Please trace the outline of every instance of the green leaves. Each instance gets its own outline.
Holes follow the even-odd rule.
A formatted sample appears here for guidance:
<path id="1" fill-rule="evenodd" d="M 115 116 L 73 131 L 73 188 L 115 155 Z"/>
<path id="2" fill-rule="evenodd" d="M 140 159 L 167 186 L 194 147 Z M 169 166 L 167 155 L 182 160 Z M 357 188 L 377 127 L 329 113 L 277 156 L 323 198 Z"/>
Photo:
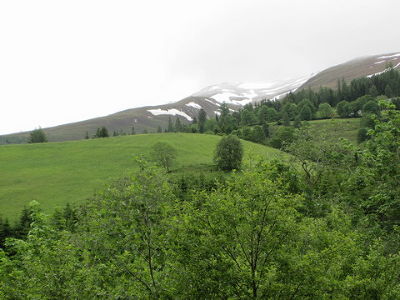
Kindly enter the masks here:
<path id="1" fill-rule="evenodd" d="M 231 135 L 225 136 L 221 139 L 216 148 L 214 156 L 214 160 L 217 165 L 219 169 L 227 171 L 235 170 L 233 169 L 239 170 L 241 166 L 243 155 L 243 147 L 239 139 L 236 136 Z"/>
<path id="2" fill-rule="evenodd" d="M 281 162 L 259 162 L 228 175 L 222 182 L 194 178 L 178 180 L 176 184 L 157 168 L 141 160 L 139 172 L 115 182 L 79 208 L 65 208 L 65 220 L 73 220 L 73 225 L 55 221 L 41 212 L 37 203 L 33 203 L 29 211 L 30 226 L 26 240 L 8 239 L 6 251 L 0 250 L 0 297 L 7 299 L 146 298 L 177 299 L 251 298 L 274 299 L 312 298 L 321 299 L 373 298 L 394 299 L 400 296 L 399 275 L 398 230 L 382 235 L 366 221 L 361 227 L 357 214 L 348 214 L 358 204 L 370 213 L 385 218 L 376 220 L 397 220 L 396 179 L 390 180 L 390 176 L 397 176 L 397 160 L 394 167 L 384 163 L 386 158 L 395 158 L 397 141 L 397 116 L 387 116 L 390 122 L 376 126 L 371 140 L 366 143 L 365 151 L 358 153 L 360 162 L 355 164 L 351 144 L 334 145 L 327 143 L 315 148 L 306 147 L 310 140 L 306 139 L 291 150 L 303 162 L 310 162 L 311 180 L 307 190 L 304 178 L 296 165 L 289 166 Z M 322 202 L 324 206 L 323 214 L 315 209 L 310 214 L 310 207 L 318 207 Z M 341 178 L 337 184 L 329 181 L 334 173 Z M 385 172 L 390 174 L 381 181 L 375 180 Z M 340 196 L 361 194 L 347 202 L 348 198 Z"/>

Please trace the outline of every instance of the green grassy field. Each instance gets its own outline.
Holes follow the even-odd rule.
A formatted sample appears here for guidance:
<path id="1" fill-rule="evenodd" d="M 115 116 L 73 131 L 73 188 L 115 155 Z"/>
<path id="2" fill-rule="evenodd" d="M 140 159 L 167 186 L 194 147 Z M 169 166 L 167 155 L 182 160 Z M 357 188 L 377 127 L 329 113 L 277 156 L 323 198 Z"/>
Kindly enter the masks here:
<path id="1" fill-rule="evenodd" d="M 332 119 L 309 121 L 308 123 L 310 127 L 311 132 L 314 137 L 323 136 L 328 138 L 332 140 L 332 141 L 339 140 L 339 138 L 344 138 L 356 144 L 357 144 L 357 134 L 360 127 L 361 118 L 347 118 L 345 119 Z"/>
<path id="2" fill-rule="evenodd" d="M 149 134 L 145 135 L 124 136 L 102 139 L 40 144 L 8 145 L 0 146 L 0 215 L 14 221 L 24 206 L 32 200 L 37 200 L 45 211 L 50 211 L 54 208 L 64 206 L 67 202 L 72 203 L 82 202 L 97 190 L 103 188 L 106 183 L 123 176 L 136 169 L 135 156 L 142 154 L 149 155 L 152 145 L 159 141 L 164 141 L 176 148 L 178 152 L 176 164 L 172 171 L 177 173 L 188 172 L 195 170 L 209 170 L 212 165 L 213 150 L 221 137 L 212 135 L 186 134 Z M 243 141 L 245 152 L 245 159 L 258 156 L 265 158 L 274 158 L 284 155 L 280 151 L 260 145 Z"/>
<path id="3" fill-rule="evenodd" d="M 318 139 L 328 139 L 332 141 L 337 141 L 341 138 L 347 139 L 353 143 L 357 145 L 357 136 L 360 126 L 361 118 L 346 118 L 344 119 L 333 119 L 315 120 L 303 122 L 303 128 L 308 127 L 310 131 L 312 136 L 318 141 Z M 272 134 L 280 125 L 272 125 L 271 130 Z"/>

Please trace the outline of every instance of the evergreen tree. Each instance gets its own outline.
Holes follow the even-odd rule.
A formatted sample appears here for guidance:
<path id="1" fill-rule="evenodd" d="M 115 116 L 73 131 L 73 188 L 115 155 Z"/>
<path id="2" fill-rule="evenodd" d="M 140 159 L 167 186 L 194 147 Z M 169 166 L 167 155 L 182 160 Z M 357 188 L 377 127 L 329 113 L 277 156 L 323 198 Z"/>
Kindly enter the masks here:
<path id="1" fill-rule="evenodd" d="M 207 119 L 207 115 L 204 109 L 200 109 L 198 116 L 198 125 L 199 131 L 200 133 L 204 133 L 205 129 L 205 124 Z"/>
<path id="2" fill-rule="evenodd" d="M 236 129 L 235 123 L 235 119 L 233 117 L 230 113 L 228 105 L 224 102 L 225 103 L 222 103 L 220 107 L 221 113 L 220 117 L 218 119 L 218 126 L 221 132 L 226 133 L 224 134 L 229 134 L 235 129 Z"/>
<path id="3" fill-rule="evenodd" d="M 268 109 L 266 113 L 266 121 L 268 122 L 272 122 L 277 121 L 278 114 L 275 108 L 271 107 L 269 108 Z"/>
<path id="4" fill-rule="evenodd" d="M 169 115 L 168 124 L 168 132 L 174 132 L 174 128 L 171 117 Z"/>
<path id="5" fill-rule="evenodd" d="M 296 104 L 292 103 L 288 103 L 283 106 L 282 111 L 286 113 L 288 116 L 289 120 L 294 120 L 295 117 L 298 113 L 298 108 L 299 108 Z"/>
<path id="6" fill-rule="evenodd" d="M 162 128 L 159 124 L 157 131 L 158 133 L 162 133 Z"/>
<path id="7" fill-rule="evenodd" d="M 134 126 L 132 124 L 131 131 L 131 135 L 135 135 L 136 134 Z"/>
<path id="8" fill-rule="evenodd" d="M 376 86 L 374 85 L 372 85 L 369 90 L 368 93 L 369 95 L 373 97 L 377 97 L 379 94 L 379 93 Z"/>
<path id="9" fill-rule="evenodd" d="M 97 128 L 96 134 L 95 137 L 98 138 L 102 138 L 109 137 L 109 134 L 107 128 L 104 126 L 100 127 L 102 128 Z"/>
<path id="10" fill-rule="evenodd" d="M 179 117 L 177 117 L 175 121 L 175 132 L 180 132 L 182 131 L 182 127 Z"/>
<path id="11" fill-rule="evenodd" d="M 270 132 L 268 123 L 263 123 L 262 127 L 264 134 L 265 138 L 268 138 L 270 136 Z"/>
<path id="12" fill-rule="evenodd" d="M 8 219 L 6 219 L 3 221 L 1 217 L 0 219 L 0 247 L 1 249 L 4 245 L 5 239 L 13 236 L 13 231 L 9 223 Z"/>
<path id="13" fill-rule="evenodd" d="M 242 109 L 240 114 L 241 124 L 242 125 L 246 126 L 247 125 L 253 125 L 255 122 L 255 116 L 253 110 L 246 109 Z"/>
<path id="14" fill-rule="evenodd" d="M 385 88 L 385 95 L 389 98 L 393 97 L 393 92 L 391 87 L 388 83 Z"/>
<path id="15" fill-rule="evenodd" d="M 261 105 L 260 109 L 258 111 L 258 123 L 260 124 L 264 124 L 264 123 L 269 121 L 267 119 L 268 115 L 268 110 L 269 108 L 265 105 Z"/>
<path id="16" fill-rule="evenodd" d="M 282 115 L 283 125 L 285 126 L 289 126 L 290 124 L 290 119 L 288 113 L 285 111 L 283 111 Z"/>
<path id="17" fill-rule="evenodd" d="M 43 143 L 48 141 L 46 135 L 42 129 L 40 128 L 33 130 L 30 134 L 29 138 L 28 143 Z"/>
<path id="18" fill-rule="evenodd" d="M 89 139 L 89 134 L 87 130 L 85 134 L 85 139 Z"/>
<path id="19" fill-rule="evenodd" d="M 310 107 L 306 105 L 307 106 L 303 106 L 301 110 L 299 115 L 301 120 L 307 120 L 307 121 L 312 119 L 312 112 Z"/>
<path id="20" fill-rule="evenodd" d="M 345 99 L 349 99 L 350 95 L 350 88 L 344 79 L 342 79 L 341 84 L 341 97 L 342 95 L 341 99 L 338 100 L 340 101 Z"/>
<path id="21" fill-rule="evenodd" d="M 26 236 L 30 230 L 32 221 L 32 215 L 31 217 L 32 212 L 30 208 L 24 207 L 24 208 L 21 213 L 19 220 L 19 221 L 16 226 L 15 231 L 16 237 L 21 238 L 27 237 Z"/>

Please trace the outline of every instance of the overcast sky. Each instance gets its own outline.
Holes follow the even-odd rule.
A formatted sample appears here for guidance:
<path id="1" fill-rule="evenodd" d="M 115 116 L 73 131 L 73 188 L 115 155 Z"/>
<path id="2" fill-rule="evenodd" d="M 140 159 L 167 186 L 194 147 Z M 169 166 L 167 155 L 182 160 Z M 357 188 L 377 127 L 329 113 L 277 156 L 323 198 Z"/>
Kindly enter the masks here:
<path id="1" fill-rule="evenodd" d="M 129 108 L 177 101 L 208 85 L 224 82 L 265 82 L 306 75 L 360 56 L 400 51 L 400 40 L 398 30 L 400 26 L 400 0 L 335 0 L 189 0 L 95 1 L 77 0 L 60 1 L 20 0 L 12 1 L 0 0 L 0 134 L 51 126 L 105 115 Z"/>

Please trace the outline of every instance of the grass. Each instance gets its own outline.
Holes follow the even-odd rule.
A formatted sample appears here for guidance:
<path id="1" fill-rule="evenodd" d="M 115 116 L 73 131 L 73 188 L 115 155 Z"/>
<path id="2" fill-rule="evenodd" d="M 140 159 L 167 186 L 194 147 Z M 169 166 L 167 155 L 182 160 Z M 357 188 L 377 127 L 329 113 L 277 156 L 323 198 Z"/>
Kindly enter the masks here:
<path id="1" fill-rule="evenodd" d="M 54 143 L 38 144 L 8 145 L 0 146 L 0 215 L 8 218 L 12 221 L 16 219 L 24 206 L 33 200 L 37 200 L 45 211 L 49 212 L 68 203 L 79 203 L 93 195 L 95 191 L 103 188 L 106 183 L 128 174 L 137 168 L 134 157 L 142 154 L 148 156 L 152 146 L 159 141 L 167 142 L 177 149 L 177 160 L 172 172 L 178 173 L 195 172 L 196 170 L 209 171 L 212 167 L 213 150 L 221 137 L 212 135 L 186 134 L 143 134 L 132 136 L 124 136 L 102 139 L 86 140 Z M 283 155 L 281 151 L 264 146 L 244 141 L 245 160 L 259 156 L 265 158 L 275 158 Z"/>
<path id="2" fill-rule="evenodd" d="M 361 118 L 347 118 L 345 119 L 331 119 L 310 121 L 308 122 L 311 133 L 314 137 L 323 136 L 335 141 L 339 140 L 341 138 L 347 139 L 357 145 L 357 134 L 360 127 Z"/>
<path id="3" fill-rule="evenodd" d="M 316 143 L 320 139 L 328 139 L 334 142 L 339 140 L 340 138 L 344 138 L 357 145 L 357 137 L 358 131 L 360 127 L 361 118 L 346 118 L 342 119 L 327 119 L 321 120 L 303 121 L 303 127 L 308 128 L 311 134 L 315 139 Z M 271 131 L 272 137 L 276 129 L 283 125 L 271 125 Z"/>

